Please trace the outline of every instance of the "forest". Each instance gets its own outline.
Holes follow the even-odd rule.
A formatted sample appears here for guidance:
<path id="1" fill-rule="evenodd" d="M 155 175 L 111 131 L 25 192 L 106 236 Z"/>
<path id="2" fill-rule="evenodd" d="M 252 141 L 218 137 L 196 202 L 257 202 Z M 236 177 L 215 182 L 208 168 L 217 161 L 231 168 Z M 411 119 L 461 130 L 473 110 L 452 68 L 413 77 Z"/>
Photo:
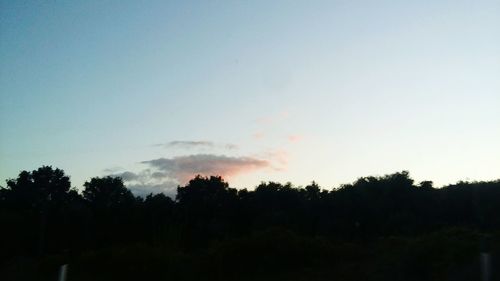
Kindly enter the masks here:
<path id="1" fill-rule="evenodd" d="M 298 187 L 288 183 L 264 182 L 251 189 L 236 189 L 219 176 L 196 176 L 184 186 L 178 186 L 175 199 L 160 193 L 140 197 L 133 194 L 119 177 L 95 177 L 87 181 L 81 189 L 72 188 L 69 176 L 61 169 L 45 166 L 32 171 L 23 171 L 0 188 L 0 280 L 57 280 L 61 265 L 68 264 L 67 280 L 249 280 L 500 280 L 500 180 L 481 182 L 463 182 L 435 188 L 432 181 L 414 182 L 407 170 L 382 176 L 368 176 L 332 189 L 324 189 L 314 182 L 304 187 Z M 490 277 L 481 272 L 483 254 L 491 256 Z"/>

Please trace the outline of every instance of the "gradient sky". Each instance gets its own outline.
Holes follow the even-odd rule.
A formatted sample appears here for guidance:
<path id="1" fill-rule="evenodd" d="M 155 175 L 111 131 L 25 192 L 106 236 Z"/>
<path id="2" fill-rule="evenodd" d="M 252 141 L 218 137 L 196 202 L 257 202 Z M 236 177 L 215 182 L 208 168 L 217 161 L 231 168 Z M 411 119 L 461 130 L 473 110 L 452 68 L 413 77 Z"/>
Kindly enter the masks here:
<path id="1" fill-rule="evenodd" d="M 415 180 L 429 179 L 440 185 L 463 180 L 492 180 L 500 177 L 500 1 L 240 1 L 0 1 L 0 180 L 16 177 L 20 170 L 31 170 L 46 164 L 64 169 L 77 188 L 93 176 L 122 175 L 135 193 L 169 190 L 195 173 L 220 173 L 234 186 L 252 188 L 261 181 L 290 181 L 299 186 L 315 180 L 326 189 L 350 182 L 361 176 L 380 175 L 408 169 Z"/>

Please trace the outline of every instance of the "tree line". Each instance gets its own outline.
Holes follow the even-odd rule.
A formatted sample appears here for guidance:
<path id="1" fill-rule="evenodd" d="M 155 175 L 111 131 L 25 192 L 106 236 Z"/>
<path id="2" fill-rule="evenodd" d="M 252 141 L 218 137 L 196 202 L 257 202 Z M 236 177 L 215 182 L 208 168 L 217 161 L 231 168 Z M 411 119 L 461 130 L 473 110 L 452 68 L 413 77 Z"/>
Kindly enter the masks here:
<path id="1" fill-rule="evenodd" d="M 288 235 L 316 241 L 305 246 L 314 248 L 318 237 L 347 243 L 362 244 L 392 237 L 413 237 L 447 229 L 466 229 L 483 233 L 492 233 L 500 229 L 500 180 L 484 182 L 463 182 L 436 188 L 430 180 L 416 184 L 407 171 L 376 177 L 372 176 L 360 178 L 354 182 L 331 190 L 322 189 L 315 181 L 304 187 L 297 187 L 289 183 L 263 182 L 252 190 L 231 188 L 220 176 L 196 176 L 184 186 L 178 186 L 175 200 L 163 194 L 150 194 L 144 197 L 134 196 L 119 177 L 94 177 L 85 183 L 81 192 L 71 186 L 70 178 L 61 169 L 44 166 L 32 171 L 21 171 L 17 178 L 6 180 L 6 186 L 0 189 L 0 241 L 1 245 L 0 262 L 9 262 L 17 257 L 76 256 L 86 253 L 111 249 L 118 249 L 132 245 L 147 245 L 154 248 L 166 246 L 177 249 L 181 253 L 191 253 L 254 235 Z"/>

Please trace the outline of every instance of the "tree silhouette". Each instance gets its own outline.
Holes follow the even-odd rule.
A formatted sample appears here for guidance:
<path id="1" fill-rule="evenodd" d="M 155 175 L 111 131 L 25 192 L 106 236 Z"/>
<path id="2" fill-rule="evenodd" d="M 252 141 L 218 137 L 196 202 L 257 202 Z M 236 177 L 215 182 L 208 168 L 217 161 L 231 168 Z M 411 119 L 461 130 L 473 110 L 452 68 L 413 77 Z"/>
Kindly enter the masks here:
<path id="1" fill-rule="evenodd" d="M 3 196 L 6 203 L 15 208 L 33 208 L 37 209 L 45 207 L 48 204 L 61 204 L 67 199 L 70 188 L 70 182 L 69 177 L 65 175 L 63 170 L 58 169 L 54 169 L 50 166 L 43 166 L 38 169 L 31 172 L 26 171 L 22 171 L 16 179 L 7 180 L 7 189 L 3 189 Z"/>
<path id="2" fill-rule="evenodd" d="M 196 176 L 185 185 L 178 187 L 175 200 L 160 193 L 136 198 L 119 177 L 95 177 L 86 182 L 82 191 L 72 189 L 69 177 L 60 169 L 44 166 L 36 170 L 20 172 L 17 178 L 7 180 L 6 188 L 0 188 L 0 271 L 5 272 L 6 280 L 19 280 L 19 270 L 14 270 L 11 278 L 4 266 L 15 264 L 18 268 L 26 268 L 25 262 L 17 261 L 32 257 L 32 276 L 26 280 L 53 280 L 51 271 L 62 263 L 71 263 L 74 280 L 98 279 L 101 275 L 103 280 L 135 280 L 146 277 L 152 279 L 198 280 L 202 278 L 216 280 L 280 280 L 284 279 L 303 280 L 472 280 L 479 247 L 475 243 L 485 237 L 497 237 L 500 230 L 500 180 L 485 182 L 461 182 L 436 189 L 430 180 L 415 184 L 407 171 L 380 176 L 368 176 L 330 190 L 322 189 L 315 181 L 304 187 L 297 187 L 289 183 L 263 182 L 254 189 L 234 189 L 220 176 Z M 500 254 L 500 240 L 489 239 L 496 254 Z"/>
<path id="3" fill-rule="evenodd" d="M 108 176 L 103 178 L 96 177 L 87 182 L 84 183 L 83 198 L 88 201 L 93 208 L 100 209 L 109 209 L 132 205 L 135 199 L 131 191 L 125 187 L 121 178 Z"/>

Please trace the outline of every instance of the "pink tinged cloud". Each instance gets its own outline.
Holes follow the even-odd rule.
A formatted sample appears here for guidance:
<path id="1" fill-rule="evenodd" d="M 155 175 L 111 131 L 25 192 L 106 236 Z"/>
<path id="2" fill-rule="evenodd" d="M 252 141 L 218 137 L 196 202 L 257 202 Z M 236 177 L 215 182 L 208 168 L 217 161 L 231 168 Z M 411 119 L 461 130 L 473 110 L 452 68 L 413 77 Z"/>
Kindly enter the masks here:
<path id="1" fill-rule="evenodd" d="M 212 175 L 218 175 L 227 179 L 240 174 L 247 173 L 260 169 L 266 168 L 271 166 L 268 161 L 250 157 L 233 157 L 221 155 L 205 154 L 197 154 L 195 155 L 181 156 L 170 158 L 162 158 L 141 162 L 164 173 L 168 177 L 173 178 L 179 181 L 179 183 L 183 184 L 187 182 L 196 175 L 199 174 L 207 176 Z"/>
<path id="2" fill-rule="evenodd" d="M 303 136 L 301 135 L 290 135 L 287 137 L 290 142 L 295 143 L 296 143 L 302 140 L 303 138 Z"/>
<path id="3" fill-rule="evenodd" d="M 280 149 L 276 149 L 278 150 L 270 150 L 262 154 L 263 158 L 269 159 L 272 164 L 272 165 L 269 166 L 275 171 L 286 171 L 286 170 L 288 166 L 289 158 L 289 154 L 286 150 Z"/>

